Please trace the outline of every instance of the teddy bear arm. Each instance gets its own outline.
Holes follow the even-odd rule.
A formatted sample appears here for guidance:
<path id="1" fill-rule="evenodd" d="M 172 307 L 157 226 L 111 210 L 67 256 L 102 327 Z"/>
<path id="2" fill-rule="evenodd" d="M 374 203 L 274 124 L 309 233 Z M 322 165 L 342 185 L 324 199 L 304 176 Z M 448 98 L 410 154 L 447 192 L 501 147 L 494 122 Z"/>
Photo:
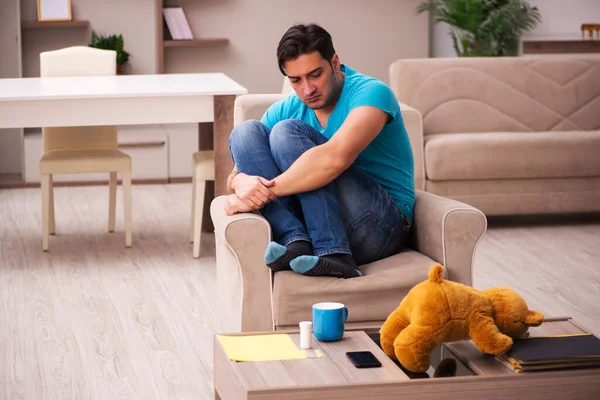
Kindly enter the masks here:
<path id="1" fill-rule="evenodd" d="M 390 357 L 394 357 L 394 341 L 403 329 L 404 329 L 409 325 L 410 321 L 404 310 L 402 304 L 390 314 L 380 329 L 380 343 L 385 353 Z"/>
<path id="2" fill-rule="evenodd" d="M 486 353 L 496 355 L 504 354 L 505 352 L 509 350 L 513 343 L 510 337 L 501 333 L 491 317 L 481 317 L 476 319 L 475 319 L 469 323 L 469 333 L 471 338 L 479 350 Z"/>
<path id="3" fill-rule="evenodd" d="M 422 326 L 411 324 L 400 333 L 394 342 L 394 350 L 396 357 L 403 367 L 412 372 L 424 372 L 430 367 L 430 359 L 429 355 L 436 345 L 440 343 L 439 336 L 440 331 L 439 327 L 431 326 Z"/>

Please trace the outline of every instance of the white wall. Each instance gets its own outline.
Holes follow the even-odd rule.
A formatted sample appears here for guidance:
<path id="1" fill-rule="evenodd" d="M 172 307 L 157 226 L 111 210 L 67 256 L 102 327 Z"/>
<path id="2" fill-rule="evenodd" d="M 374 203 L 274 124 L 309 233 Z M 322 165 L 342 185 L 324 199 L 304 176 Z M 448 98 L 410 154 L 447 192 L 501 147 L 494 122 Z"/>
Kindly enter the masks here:
<path id="1" fill-rule="evenodd" d="M 453 47 L 451 38 L 449 32 L 450 27 L 445 23 L 438 23 L 434 25 L 432 20 L 430 30 L 431 41 L 430 46 L 430 57 L 456 57 L 456 53 Z"/>
<path id="2" fill-rule="evenodd" d="M 164 0 L 165 5 L 177 5 L 183 7 L 195 37 L 225 37 L 230 39 L 230 44 L 204 47 L 164 48 L 164 65 L 166 73 L 187 72 L 225 72 L 253 92 L 265 92 L 280 91 L 283 78 L 277 68 L 275 53 L 278 41 L 287 28 L 295 23 L 318 22 L 332 34 L 335 46 L 343 62 L 365 73 L 387 81 L 389 65 L 400 57 L 427 57 L 429 53 L 428 18 L 426 14 L 416 15 L 415 10 L 421 0 L 305 0 L 301 1 L 283 0 Z M 132 54 L 130 73 L 139 74 L 156 73 L 157 67 L 156 19 L 156 0 L 72 0 L 73 18 L 77 20 L 86 19 L 90 21 L 90 29 L 49 29 L 25 31 L 23 37 L 23 62 L 24 76 L 39 76 L 39 52 L 67 46 L 88 44 L 91 30 L 109 33 L 123 33 L 126 50 Z M 36 0 L 21 0 L 22 19 L 36 20 Z"/>
<path id="3" fill-rule="evenodd" d="M 600 23 L 600 0 L 529 0 L 530 5 L 538 7 L 543 21 L 532 31 L 524 38 L 566 39 L 576 39 L 581 38 L 580 24 L 588 22 L 591 23 Z M 439 24 L 431 27 L 431 55 L 434 57 L 455 57 L 456 55 L 452 46 L 452 42 L 448 34 L 448 26 L 445 24 Z"/>
<path id="4" fill-rule="evenodd" d="M 530 4 L 538 7 L 542 17 L 542 23 L 526 37 L 530 38 L 563 39 L 581 39 L 581 34 L 580 27 L 582 23 L 600 23 L 600 0 L 530 0 Z"/>
<path id="5" fill-rule="evenodd" d="M 336 50 L 340 56 L 342 62 L 366 74 L 374 76 L 387 82 L 389 65 L 398 58 L 427 57 L 429 52 L 429 38 L 428 17 L 424 14 L 417 16 L 415 10 L 420 0 L 264 0 L 169 0 L 168 4 L 176 4 L 183 7 L 195 37 L 226 37 L 230 39 L 230 45 L 201 48 L 165 48 L 165 71 L 169 73 L 178 72 L 202 72 L 223 71 L 243 85 L 252 93 L 279 92 L 284 79 L 277 67 L 276 52 L 277 44 L 287 28 L 296 23 L 317 22 L 331 33 Z"/>
<path id="6" fill-rule="evenodd" d="M 156 48 L 155 33 L 156 29 L 154 0 L 72 0 L 73 20 L 90 20 L 90 28 L 72 29 L 45 29 L 27 30 L 23 32 L 23 76 L 28 77 L 39 76 L 39 52 L 77 45 L 87 45 L 91 37 L 91 31 L 108 34 L 123 34 L 125 46 L 125 50 L 131 54 L 130 62 L 131 68 L 127 73 L 141 74 L 156 73 Z M 21 11 L 23 20 L 37 20 L 37 0 L 21 0 Z"/>

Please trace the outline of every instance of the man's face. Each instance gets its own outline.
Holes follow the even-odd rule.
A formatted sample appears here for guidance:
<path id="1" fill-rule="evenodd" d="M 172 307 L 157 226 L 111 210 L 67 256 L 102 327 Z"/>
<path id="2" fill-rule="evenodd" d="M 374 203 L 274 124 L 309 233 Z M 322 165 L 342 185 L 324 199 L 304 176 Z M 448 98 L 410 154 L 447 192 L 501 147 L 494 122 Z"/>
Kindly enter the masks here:
<path id="1" fill-rule="evenodd" d="M 312 109 L 316 110 L 324 108 L 330 105 L 336 98 L 338 85 L 335 72 L 339 72 L 340 67 L 337 55 L 334 55 L 331 65 L 327 60 L 323 59 L 318 51 L 301 55 L 296 59 L 286 61 L 284 65 L 289 80 L 292 87 L 302 102 Z"/>

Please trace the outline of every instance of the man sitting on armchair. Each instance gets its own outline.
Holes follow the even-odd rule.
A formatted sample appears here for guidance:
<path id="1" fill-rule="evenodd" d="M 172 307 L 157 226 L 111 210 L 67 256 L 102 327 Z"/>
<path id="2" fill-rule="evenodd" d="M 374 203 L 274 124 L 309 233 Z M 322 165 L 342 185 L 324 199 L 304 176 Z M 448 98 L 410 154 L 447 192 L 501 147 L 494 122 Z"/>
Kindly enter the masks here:
<path id="1" fill-rule="evenodd" d="M 257 210 L 270 222 L 274 241 L 268 245 L 264 261 L 273 271 L 292 270 L 305 275 L 350 278 L 362 275 L 357 266 L 390 256 L 403 246 L 412 223 L 415 194 L 413 175 L 413 154 L 398 103 L 391 89 L 381 81 L 362 74 L 341 63 L 334 49 L 330 34 L 317 24 L 292 26 L 282 37 L 276 50 L 280 70 L 288 78 L 295 93 L 271 106 L 260 121 L 247 121 L 235 127 L 229 139 L 230 148 L 235 167 L 228 179 L 227 215 Z"/>

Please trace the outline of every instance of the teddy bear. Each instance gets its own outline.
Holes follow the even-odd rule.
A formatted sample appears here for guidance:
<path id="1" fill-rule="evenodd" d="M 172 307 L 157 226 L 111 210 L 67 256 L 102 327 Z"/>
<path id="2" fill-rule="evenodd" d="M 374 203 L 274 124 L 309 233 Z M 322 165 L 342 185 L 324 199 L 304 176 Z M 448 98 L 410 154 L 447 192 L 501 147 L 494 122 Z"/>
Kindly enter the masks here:
<path id="1" fill-rule="evenodd" d="M 513 290 L 501 286 L 480 291 L 465 285 L 443 279 L 444 268 L 439 264 L 430 267 L 428 279 L 414 286 L 402 300 L 398 307 L 390 314 L 380 329 L 380 339 L 382 348 L 387 355 L 398 360 L 403 367 L 412 372 L 425 372 L 430 364 L 429 354 L 439 343 L 456 341 L 470 338 L 481 352 L 496 355 L 503 354 L 511 348 L 514 339 L 524 337 L 530 326 L 539 326 L 545 318 L 541 312 L 530 310 L 522 297 Z"/>

